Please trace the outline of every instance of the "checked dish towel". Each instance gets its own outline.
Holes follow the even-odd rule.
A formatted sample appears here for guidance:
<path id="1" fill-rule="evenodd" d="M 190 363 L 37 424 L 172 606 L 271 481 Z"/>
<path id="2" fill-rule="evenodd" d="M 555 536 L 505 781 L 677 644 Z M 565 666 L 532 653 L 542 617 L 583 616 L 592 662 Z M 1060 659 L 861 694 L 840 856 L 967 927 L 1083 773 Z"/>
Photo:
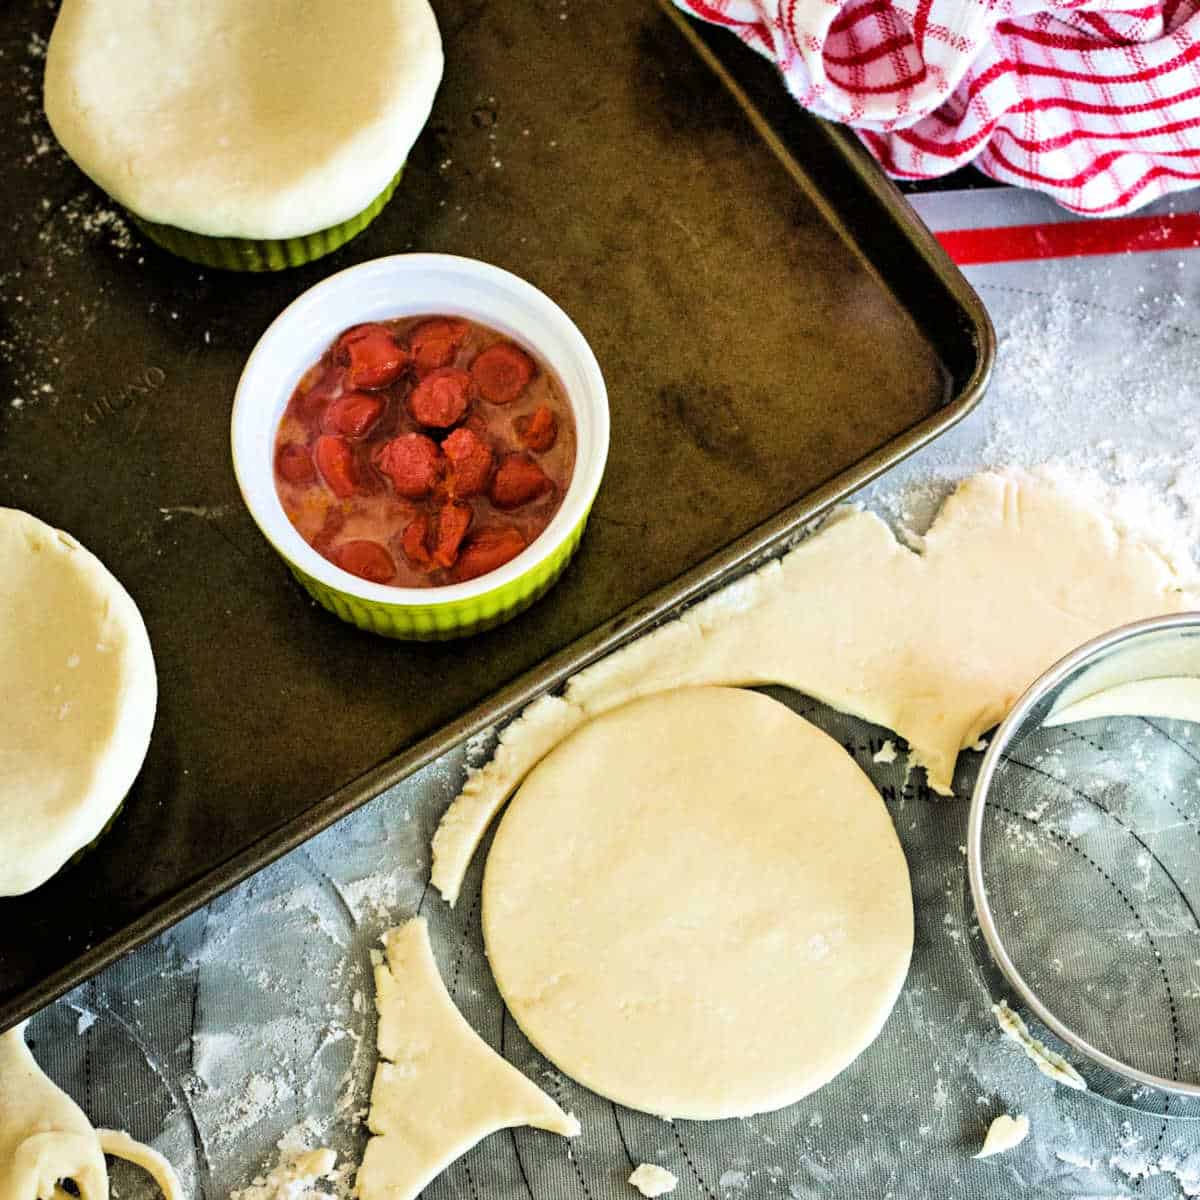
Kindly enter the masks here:
<path id="1" fill-rule="evenodd" d="M 674 0 L 685 12 L 732 29 L 750 46 L 776 61 L 797 102 L 821 116 L 851 125 L 891 175 L 916 179 L 939 176 L 971 162 L 996 180 L 1041 189 L 1070 210 L 1093 215 L 1117 215 L 1200 181 L 1200 0 L 1177 0 L 1118 8 L 1101 0 Z"/>

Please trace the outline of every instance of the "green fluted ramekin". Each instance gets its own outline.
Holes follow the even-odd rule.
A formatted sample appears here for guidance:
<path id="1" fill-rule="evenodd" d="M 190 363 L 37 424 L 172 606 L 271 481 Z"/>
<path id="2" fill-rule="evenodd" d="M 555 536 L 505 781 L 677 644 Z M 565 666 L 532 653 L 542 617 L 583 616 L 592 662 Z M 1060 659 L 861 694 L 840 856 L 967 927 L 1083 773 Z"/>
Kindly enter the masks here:
<path id="1" fill-rule="evenodd" d="M 507 621 L 536 601 L 555 583 L 577 549 L 603 475 L 610 435 L 607 394 L 599 366 L 582 333 L 557 305 L 532 285 L 494 266 L 448 255 L 416 254 L 377 259 L 340 272 L 305 292 L 275 320 L 257 344 L 243 371 L 234 403 L 231 436 L 234 468 L 242 495 L 260 529 L 310 596 L 340 619 L 370 632 L 407 640 L 446 640 L 478 633 Z M 292 526 L 279 499 L 274 480 L 274 450 L 277 427 L 297 382 L 344 329 L 359 323 L 422 315 L 458 316 L 486 324 L 527 347 L 556 373 L 571 405 L 576 427 L 576 462 L 563 502 L 543 533 L 510 562 L 474 580 L 437 587 L 396 587 L 372 583 L 342 570 L 313 549 Z"/>
<path id="2" fill-rule="evenodd" d="M 403 174 L 403 166 L 378 196 L 363 210 L 345 221 L 305 236 L 286 239 L 253 239 L 202 235 L 173 226 L 154 223 L 131 214 L 134 224 L 154 243 L 171 253 L 202 266 L 241 272 L 263 272 L 280 270 L 310 263 L 338 249 L 360 233 L 371 223 L 391 198 Z"/>
<path id="3" fill-rule="evenodd" d="M 431 603 L 426 605 L 392 604 L 360 598 L 328 586 L 289 563 L 292 573 L 313 599 L 333 614 L 365 631 L 403 640 L 449 640 L 482 632 L 500 625 L 523 611 L 543 596 L 558 579 L 577 549 L 586 525 L 586 513 L 567 540 L 557 545 L 551 554 L 535 563 L 528 571 L 509 582 L 480 595 L 450 603 Z M 426 589 L 433 596 L 439 589 Z"/>

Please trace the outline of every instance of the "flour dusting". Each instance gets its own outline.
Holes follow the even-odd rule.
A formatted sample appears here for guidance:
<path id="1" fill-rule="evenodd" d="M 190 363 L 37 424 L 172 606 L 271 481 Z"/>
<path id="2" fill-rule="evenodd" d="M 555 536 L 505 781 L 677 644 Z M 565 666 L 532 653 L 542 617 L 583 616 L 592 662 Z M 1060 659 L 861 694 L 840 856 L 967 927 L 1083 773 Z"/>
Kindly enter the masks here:
<path id="1" fill-rule="evenodd" d="M 1200 548 L 1200 462 L 1193 451 L 1200 442 L 1200 335 L 1171 314 L 1170 298 L 1146 296 L 1127 309 L 1077 300 L 1064 285 L 1045 296 L 1031 295 L 1027 303 L 1011 302 L 997 318 L 999 349 L 991 390 L 970 422 L 969 437 L 954 431 L 921 453 L 913 470 L 904 465 L 871 491 L 895 523 L 918 535 L 928 527 L 941 500 L 956 482 L 982 468 L 1040 469 L 1114 514 L 1122 527 L 1144 533 L 1184 561 Z M 994 295 L 985 285 L 985 301 Z"/>
<path id="2" fill-rule="evenodd" d="M 277 1146 L 280 1156 L 277 1164 L 263 1174 L 256 1176 L 249 1186 L 231 1193 L 230 1200 L 326 1200 L 348 1194 L 343 1186 L 348 1169 L 336 1170 L 336 1154 L 328 1148 L 312 1148 L 309 1142 L 309 1131 L 302 1126 L 296 1126 L 280 1140 Z"/>

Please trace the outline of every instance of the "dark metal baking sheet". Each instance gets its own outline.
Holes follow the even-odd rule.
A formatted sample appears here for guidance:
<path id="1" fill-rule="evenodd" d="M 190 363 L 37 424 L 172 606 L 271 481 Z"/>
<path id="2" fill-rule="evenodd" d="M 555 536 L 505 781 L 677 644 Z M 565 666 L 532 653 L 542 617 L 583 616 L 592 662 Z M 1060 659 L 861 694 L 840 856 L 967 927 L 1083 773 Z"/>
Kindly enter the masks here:
<path id="1" fill-rule="evenodd" d="M 855 140 L 796 111 L 769 67 L 729 37 L 637 0 L 582 6 L 571 0 L 493 6 L 435 0 L 448 54 L 446 79 L 396 198 L 366 233 L 337 255 L 304 269 L 262 278 L 199 270 L 144 245 L 53 145 L 40 111 L 41 57 L 53 7 L 11 6 L 0 19 L 0 124 L 10 166 L 0 206 L 6 236 L 0 254 L 0 499 L 71 531 L 106 561 L 139 601 L 156 650 L 162 699 L 147 764 L 120 818 L 96 851 L 27 897 L 0 900 L 0 1028 L 10 1024 L 435 756 L 796 532 L 797 527 L 963 416 L 983 390 L 993 354 L 991 329 L 977 298 Z M 562 303 L 591 341 L 609 383 L 614 430 L 609 469 L 580 556 L 548 597 L 510 625 L 462 644 L 394 644 L 353 630 L 313 606 L 292 582 L 241 506 L 228 457 L 230 400 L 245 356 L 275 314 L 310 284 L 351 263 L 412 248 L 486 258 L 525 276 Z"/>

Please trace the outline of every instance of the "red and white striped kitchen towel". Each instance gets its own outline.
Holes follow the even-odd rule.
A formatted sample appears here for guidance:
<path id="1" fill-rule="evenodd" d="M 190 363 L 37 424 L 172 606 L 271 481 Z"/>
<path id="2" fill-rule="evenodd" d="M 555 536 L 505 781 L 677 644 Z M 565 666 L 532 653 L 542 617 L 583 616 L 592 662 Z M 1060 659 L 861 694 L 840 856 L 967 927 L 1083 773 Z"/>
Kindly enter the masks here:
<path id="1" fill-rule="evenodd" d="M 904 178 L 930 178 L 971 162 L 996 179 L 1045 191 L 1070 210 L 1099 216 L 1127 212 L 1161 195 L 1200 183 L 1200 0 L 1175 0 L 1117 9 L 1101 0 L 675 0 L 683 10 L 731 29 L 752 47 L 776 61 L 795 99 L 819 115 L 852 125 L 890 173 Z"/>

